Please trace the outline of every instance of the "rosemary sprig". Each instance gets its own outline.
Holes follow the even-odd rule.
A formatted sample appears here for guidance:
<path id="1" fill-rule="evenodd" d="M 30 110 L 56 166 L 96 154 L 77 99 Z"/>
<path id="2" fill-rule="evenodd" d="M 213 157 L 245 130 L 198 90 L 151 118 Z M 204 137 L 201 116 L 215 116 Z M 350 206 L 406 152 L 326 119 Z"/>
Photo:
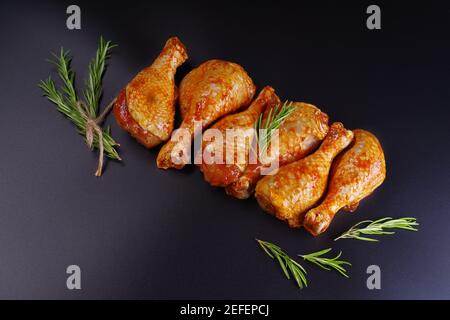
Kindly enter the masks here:
<path id="1" fill-rule="evenodd" d="M 98 114 L 99 104 L 102 94 L 102 80 L 110 50 L 116 45 L 112 45 L 110 41 L 105 41 L 101 36 L 96 56 L 89 65 L 89 79 L 86 83 L 86 88 L 83 92 L 85 101 L 79 101 L 75 87 L 75 73 L 70 69 L 71 59 L 69 52 L 61 48 L 59 55 L 53 54 L 53 59 L 48 61 L 55 65 L 62 84 L 59 90 L 56 86 L 54 80 L 50 77 L 40 82 L 39 86 L 43 91 L 43 95 L 56 105 L 58 111 L 62 113 L 72 121 L 77 127 L 80 133 L 86 136 L 86 142 L 91 149 L 96 148 L 100 149 L 99 164 L 96 173 L 97 176 L 101 175 L 103 163 L 103 149 L 109 158 L 119 160 L 121 159 L 116 149 L 119 145 L 112 137 L 109 128 L 103 130 L 100 126 L 112 106 L 111 102 L 100 115 Z"/>
<path id="2" fill-rule="evenodd" d="M 89 78 L 86 84 L 86 88 L 84 91 L 84 95 L 86 102 L 90 109 L 92 115 L 97 115 L 100 101 L 102 93 L 102 79 L 104 74 L 106 63 L 110 56 L 110 50 L 117 46 L 109 41 L 105 41 L 102 36 L 100 39 L 99 46 L 96 53 L 96 57 L 93 59 L 89 65 Z"/>
<path id="3" fill-rule="evenodd" d="M 265 153 L 268 148 L 270 144 L 273 133 L 279 128 L 284 121 L 296 108 L 292 102 L 285 101 L 283 105 L 279 104 L 275 107 L 270 109 L 268 114 L 265 120 L 262 113 L 259 118 L 255 123 L 254 127 L 256 134 L 256 142 L 259 146 L 259 156 Z"/>
<path id="4" fill-rule="evenodd" d="M 290 257 L 279 247 L 274 244 L 262 240 L 256 239 L 259 244 L 266 253 L 268 255 L 273 259 L 276 259 L 279 263 L 287 279 L 290 279 L 290 273 L 293 275 L 296 281 L 299 288 L 307 287 L 306 270 L 297 262 Z"/>
<path id="5" fill-rule="evenodd" d="M 340 252 L 336 257 L 332 258 L 327 258 L 321 257 L 330 251 L 331 251 L 331 247 L 323 250 L 305 255 L 299 255 L 304 259 L 326 270 L 334 269 L 339 272 L 343 276 L 348 278 L 347 272 L 343 265 L 351 265 L 351 263 L 347 261 L 343 260 L 338 260 L 343 252 Z"/>
<path id="6" fill-rule="evenodd" d="M 385 229 L 402 229 L 412 231 L 419 231 L 414 227 L 419 225 L 416 220 L 416 218 L 409 217 L 394 219 L 387 217 L 375 221 L 369 220 L 362 221 L 358 223 L 351 227 L 348 231 L 345 232 L 340 236 L 333 240 L 335 241 L 341 239 L 351 238 L 360 240 L 367 241 L 377 242 L 378 240 L 373 238 L 360 236 L 363 235 L 374 235 L 393 234 L 396 232 L 390 231 L 385 231 Z M 364 228 L 361 226 L 365 224 Z"/>

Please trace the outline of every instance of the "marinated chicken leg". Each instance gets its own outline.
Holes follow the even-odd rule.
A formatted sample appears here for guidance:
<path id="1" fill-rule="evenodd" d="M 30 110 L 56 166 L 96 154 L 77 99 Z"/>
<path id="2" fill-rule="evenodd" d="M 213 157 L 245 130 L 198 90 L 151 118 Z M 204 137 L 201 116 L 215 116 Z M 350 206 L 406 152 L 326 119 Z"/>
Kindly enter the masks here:
<path id="1" fill-rule="evenodd" d="M 280 101 L 272 87 L 266 86 L 252 103 L 249 108 L 242 112 L 226 116 L 204 132 L 203 136 L 202 161 L 200 168 L 204 175 L 205 180 L 209 182 L 211 185 L 224 187 L 237 180 L 244 170 L 249 161 L 249 154 L 252 142 L 254 138 L 254 124 L 267 107 L 272 107 L 278 105 Z M 227 161 L 228 158 L 233 161 Z M 208 155 L 211 159 L 206 158 Z M 214 135 L 218 135 L 211 139 Z"/>
<path id="2" fill-rule="evenodd" d="M 166 43 L 162 51 L 152 65 L 142 70 L 118 95 L 114 108 L 114 114 L 120 127 L 127 131 L 141 143 L 148 148 L 152 148 L 162 142 L 168 140 L 173 129 L 174 122 L 176 95 L 177 96 L 174 77 L 178 67 L 186 61 L 188 57 L 185 47 L 178 38 L 172 37 Z"/>
<path id="3" fill-rule="evenodd" d="M 182 81 L 180 85 L 180 96 L 179 101 L 181 110 L 183 110 L 184 118 L 178 132 L 181 135 L 174 137 L 162 147 L 157 158 L 157 166 L 164 169 L 173 168 L 181 169 L 186 163 L 186 157 L 190 150 L 191 143 L 195 132 L 195 125 L 194 121 L 201 121 L 200 127 L 203 129 L 219 118 L 240 108 L 249 104 L 255 92 L 255 87 L 251 79 L 242 67 L 234 63 L 220 60 L 211 60 L 202 64 L 198 67 L 190 72 Z"/>
<path id="4" fill-rule="evenodd" d="M 351 130 L 346 130 L 341 123 L 333 123 L 329 131 L 322 144 L 316 152 L 303 159 L 297 161 L 280 168 L 277 174 L 265 176 L 257 183 L 256 190 L 256 197 L 261 207 L 266 211 L 287 222 L 290 227 L 300 227 L 302 223 L 302 217 L 304 212 L 314 206 L 321 197 L 326 189 L 328 177 L 332 161 L 339 153 L 350 144 L 353 138 L 353 134 Z"/>
<path id="5" fill-rule="evenodd" d="M 310 104 L 298 102 L 293 102 L 296 109 L 281 125 L 278 130 L 279 134 L 279 142 L 278 159 L 280 167 L 303 158 L 315 150 L 326 135 L 328 131 L 328 116 L 316 107 Z M 246 168 L 244 173 L 240 176 L 238 180 L 227 187 L 226 191 L 228 194 L 240 199 L 247 199 L 254 191 L 256 184 L 261 177 L 261 169 L 267 167 L 259 163 L 257 164 L 249 164 Z M 265 116 L 270 111 L 269 107 L 265 112 Z"/>
<path id="6" fill-rule="evenodd" d="M 309 232 L 315 236 L 325 231 L 329 226 L 335 214 L 342 208 L 352 211 L 356 209 L 359 201 L 371 194 L 384 180 L 386 175 L 386 171 L 384 155 L 382 148 L 377 138 L 369 132 L 359 129 L 354 130 L 354 140 L 350 148 L 337 157 L 330 173 L 330 181 L 327 193 L 322 203 L 318 206 L 308 211 L 304 220 L 304 226 Z"/>

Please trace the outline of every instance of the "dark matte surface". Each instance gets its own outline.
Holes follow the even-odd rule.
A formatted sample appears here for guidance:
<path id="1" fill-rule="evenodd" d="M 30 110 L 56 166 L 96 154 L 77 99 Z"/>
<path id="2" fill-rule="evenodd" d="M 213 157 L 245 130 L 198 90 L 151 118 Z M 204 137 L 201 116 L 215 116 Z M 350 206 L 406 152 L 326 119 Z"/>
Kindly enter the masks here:
<path id="1" fill-rule="evenodd" d="M 368 31 L 365 25 L 367 2 L 340 4 L 331 2 L 285 3 L 210 2 L 183 5 L 168 1 L 159 3 L 126 1 L 120 5 L 77 2 L 82 7 L 82 31 L 69 31 L 65 27 L 67 1 L 37 2 L 2 1 L 0 5 L 0 37 L 2 45 L 0 64 L 1 109 L 0 202 L 0 298 L 144 298 L 365 299 L 450 298 L 449 169 L 449 90 L 450 76 L 449 8 L 442 3 L 402 4 L 382 4 L 382 31 Z M 116 126 L 113 116 L 107 118 L 114 136 L 121 144 L 122 163 L 108 161 L 104 177 L 95 179 L 96 153 L 90 153 L 73 127 L 41 94 L 36 84 L 54 70 L 44 60 L 62 45 L 72 50 L 79 83 L 84 79 L 86 66 L 95 51 L 100 34 L 119 44 L 105 78 L 105 102 L 109 101 L 139 70 L 151 62 L 169 36 L 178 35 L 188 48 L 190 60 L 180 71 L 180 76 L 209 58 L 229 59 L 243 65 L 259 87 L 273 85 L 281 97 L 313 103 L 350 128 L 364 128 L 376 133 L 386 152 L 388 176 L 382 187 L 361 205 L 356 214 L 339 214 L 328 233 L 316 239 L 302 230 L 292 230 L 260 210 L 254 200 L 238 201 L 207 185 L 197 169 L 162 172 L 155 167 L 156 150 L 147 151 Z M 277 243 L 291 254 L 306 253 L 332 246 L 353 263 L 349 280 L 306 264 L 310 286 L 301 291 L 284 278 L 279 268 L 256 246 L 255 237 Z M 345 240 L 334 243 L 330 240 L 359 220 L 382 217 L 415 216 L 421 221 L 420 233 L 399 232 L 396 236 L 386 236 L 377 244 Z M 82 291 L 67 291 L 65 268 L 75 263 L 82 268 Z M 382 272 L 382 291 L 369 291 L 366 287 L 366 267 L 372 264 L 380 265 Z"/>

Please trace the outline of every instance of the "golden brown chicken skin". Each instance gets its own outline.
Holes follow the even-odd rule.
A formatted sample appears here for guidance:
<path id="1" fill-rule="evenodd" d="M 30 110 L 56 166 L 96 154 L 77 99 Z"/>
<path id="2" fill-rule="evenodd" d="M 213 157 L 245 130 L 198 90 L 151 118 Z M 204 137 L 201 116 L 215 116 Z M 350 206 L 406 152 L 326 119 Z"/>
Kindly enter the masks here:
<path id="1" fill-rule="evenodd" d="M 256 122 L 267 107 L 270 108 L 280 104 L 280 100 L 272 87 L 266 86 L 252 103 L 249 108 L 244 111 L 224 117 L 203 133 L 202 155 L 203 156 L 200 168 L 204 175 L 205 180 L 214 186 L 224 187 L 238 180 L 249 162 L 249 155 L 254 137 L 254 126 Z M 213 130 L 215 130 L 214 134 L 220 134 L 222 139 L 210 139 L 209 134 L 213 134 Z M 207 156 L 210 156 L 211 160 L 216 160 L 211 156 L 215 156 L 224 163 L 216 163 L 220 161 L 207 161 Z M 227 157 L 232 160 L 227 164 Z M 221 154 L 217 156 L 216 152 Z"/>
<path id="2" fill-rule="evenodd" d="M 369 132 L 357 128 L 354 132 L 354 140 L 350 148 L 338 156 L 333 164 L 330 176 L 330 180 L 328 190 L 322 203 L 318 206 L 308 211 L 305 216 L 304 222 L 304 227 L 312 234 L 316 236 L 324 232 L 329 226 L 336 213 L 341 209 L 352 211 L 356 209 L 360 201 L 372 193 L 375 189 L 381 185 L 385 178 L 386 174 L 386 168 L 383 150 L 377 138 Z"/>
<path id="3" fill-rule="evenodd" d="M 257 183 L 255 195 L 260 206 L 269 213 L 274 215 L 281 220 L 286 221 L 290 227 L 300 227 L 302 223 L 302 217 L 305 211 L 314 206 L 321 197 L 326 189 L 328 177 L 332 161 L 339 153 L 350 144 L 353 138 L 353 134 L 351 130 L 346 130 L 341 123 L 333 123 L 328 133 L 323 142 L 317 151 L 305 158 L 292 163 L 280 168 L 277 174 L 266 176 Z"/>
<path id="4" fill-rule="evenodd" d="M 310 104 L 299 102 L 294 102 L 295 111 L 287 118 L 278 129 L 279 135 L 279 142 L 278 157 L 279 167 L 283 166 L 297 160 L 301 159 L 316 150 L 328 132 L 328 116 L 316 107 Z M 265 166 L 260 163 L 255 164 L 249 164 L 237 181 L 231 184 L 226 188 L 226 192 L 230 195 L 239 199 L 247 199 L 253 194 L 256 184 L 261 177 L 261 169 L 270 165 Z M 265 112 L 265 116 L 271 111 L 268 107 Z"/>
<path id="5" fill-rule="evenodd" d="M 202 121 L 201 126 L 202 130 L 221 117 L 237 110 L 245 106 L 249 105 L 255 93 L 255 87 L 252 80 L 243 68 L 237 64 L 221 60 L 210 60 L 193 69 L 182 81 L 180 85 L 180 95 L 179 99 L 180 107 L 184 116 L 180 128 L 187 132 L 189 136 L 185 139 L 172 139 L 165 144 L 160 151 L 157 158 L 157 166 L 163 169 L 174 168 L 179 169 L 183 168 L 186 163 L 185 159 L 187 152 L 189 154 L 195 128 L 194 121 Z"/>
<path id="6" fill-rule="evenodd" d="M 163 49 L 152 65 L 142 70 L 118 95 L 114 108 L 114 115 L 120 127 L 127 131 L 141 143 L 149 149 L 168 139 L 173 130 L 175 110 L 175 106 L 177 95 L 174 76 L 178 67 L 186 61 L 188 57 L 185 47 L 177 37 L 171 37 L 166 43 Z"/>

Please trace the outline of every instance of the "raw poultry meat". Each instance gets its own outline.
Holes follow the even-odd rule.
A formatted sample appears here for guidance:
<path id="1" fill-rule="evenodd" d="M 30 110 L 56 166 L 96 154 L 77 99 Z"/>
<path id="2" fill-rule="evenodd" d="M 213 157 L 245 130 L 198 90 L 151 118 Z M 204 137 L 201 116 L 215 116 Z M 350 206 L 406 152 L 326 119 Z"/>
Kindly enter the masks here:
<path id="1" fill-rule="evenodd" d="M 293 102 L 293 106 L 297 109 L 287 118 L 284 121 L 278 129 L 279 137 L 279 149 L 273 151 L 278 152 L 278 164 L 280 167 L 292 162 L 303 158 L 315 150 L 326 135 L 328 131 L 328 116 L 316 107 L 310 104 L 299 102 Z M 231 184 L 226 188 L 226 192 L 230 195 L 240 199 L 245 199 L 249 197 L 253 194 L 256 184 L 261 177 L 261 169 L 270 165 L 265 166 L 260 163 L 249 164 L 237 181 Z M 265 116 L 271 111 L 268 107 L 265 112 Z"/>
<path id="2" fill-rule="evenodd" d="M 180 136 L 174 134 L 171 140 L 166 143 L 159 152 L 157 159 L 157 167 L 164 169 L 173 168 L 182 169 L 188 160 L 187 157 L 190 152 L 191 143 L 195 133 L 195 121 L 201 121 L 199 129 L 203 129 L 219 118 L 235 111 L 245 106 L 249 105 L 255 93 L 255 87 L 252 80 L 243 68 L 237 64 L 221 60 L 210 60 L 193 69 L 182 81 L 180 85 L 180 95 L 179 99 L 180 107 L 184 116 L 180 128 Z"/>
<path id="3" fill-rule="evenodd" d="M 341 123 L 333 123 L 328 133 L 323 142 L 317 151 L 305 158 L 289 164 L 279 169 L 278 174 L 265 176 L 257 183 L 256 190 L 256 197 L 261 207 L 266 211 L 287 222 L 290 227 L 301 227 L 303 214 L 309 209 L 314 206 L 321 197 L 326 189 L 329 172 L 333 159 L 345 148 L 350 144 L 353 138 L 353 134 L 351 130 L 346 130 Z"/>
<path id="4" fill-rule="evenodd" d="M 279 105 L 280 101 L 273 88 L 267 85 L 252 103 L 249 108 L 244 111 L 224 117 L 203 133 L 203 138 L 200 168 L 204 175 L 205 180 L 214 186 L 219 186 L 224 187 L 236 181 L 245 169 L 249 161 L 249 155 L 254 137 L 254 125 L 266 108 L 270 108 Z"/>
<path id="5" fill-rule="evenodd" d="M 149 149 L 169 139 L 174 127 L 175 106 L 177 95 L 174 76 L 178 67 L 186 61 L 188 57 L 185 47 L 177 37 L 171 37 L 166 43 L 162 51 L 155 60 L 152 65 L 142 70 L 118 95 L 114 108 L 114 115 L 120 127 L 127 131 L 141 143 Z"/>
<path id="6" fill-rule="evenodd" d="M 311 234 L 316 235 L 324 232 L 329 226 L 336 213 L 341 209 L 349 211 L 354 211 L 361 200 L 371 194 L 384 181 L 386 174 L 386 168 L 383 150 L 377 138 L 369 132 L 357 128 L 354 132 L 354 140 L 350 148 L 339 155 L 333 164 L 330 175 L 330 180 L 328 190 L 322 203 L 318 206 L 308 211 L 305 216 L 304 222 L 304 226 Z"/>

